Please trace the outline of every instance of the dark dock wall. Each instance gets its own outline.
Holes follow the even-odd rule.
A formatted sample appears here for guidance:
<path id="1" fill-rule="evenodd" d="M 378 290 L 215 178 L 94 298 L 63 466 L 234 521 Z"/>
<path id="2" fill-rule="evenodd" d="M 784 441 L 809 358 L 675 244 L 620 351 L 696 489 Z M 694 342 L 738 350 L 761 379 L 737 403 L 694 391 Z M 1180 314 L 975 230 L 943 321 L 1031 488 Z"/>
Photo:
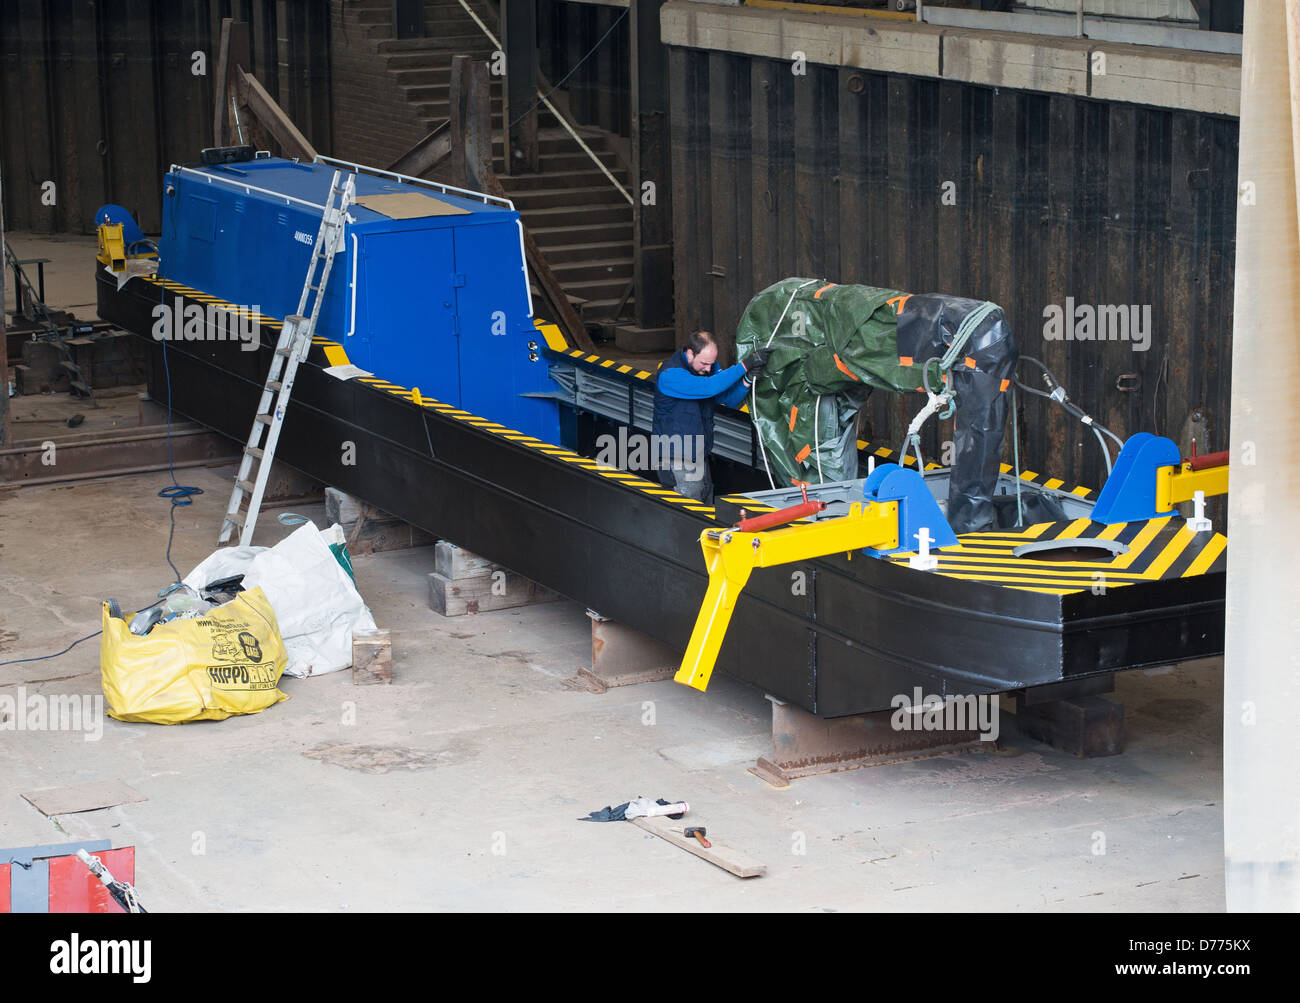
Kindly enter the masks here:
<path id="1" fill-rule="evenodd" d="M 552 86 L 567 76 L 559 92 L 567 97 L 568 113 L 578 124 L 594 126 L 623 137 L 631 135 L 630 90 L 631 61 L 628 11 L 624 8 L 559 0 L 537 0 L 539 69 Z"/>
<path id="2" fill-rule="evenodd" d="M 679 335 L 703 326 L 719 335 L 729 358 L 736 325 L 752 294 L 787 275 L 993 299 L 1007 310 L 1023 354 L 1037 356 L 1058 374 L 1078 402 L 1121 436 L 1152 429 L 1184 443 L 1195 433 L 1200 452 L 1226 448 L 1230 373 L 1238 126 L 1236 118 L 811 64 L 803 77 L 792 74 L 790 62 L 673 46 L 670 50 L 675 299 Z M 1095 438 L 1058 409 L 1031 399 L 1023 404 L 1022 464 L 1084 484 L 1100 484 L 1104 471 Z M 1043 309 L 1070 296 L 1077 304 L 1150 305 L 1153 329 L 1149 351 L 1134 351 L 1131 342 L 1046 341 Z M 874 431 L 896 442 L 923 399 L 878 394 L 871 410 Z M 927 456 L 933 458 L 948 431 L 942 427 L 928 434 Z M 951 181 L 956 205 L 944 205 L 944 183 Z"/>
<path id="3" fill-rule="evenodd" d="M 3 166 L 5 219 L 8 230 L 91 233 L 94 210 L 113 200 L 131 210 L 147 233 L 160 227 L 160 178 L 171 162 L 196 162 L 200 148 L 212 145 L 214 106 L 213 85 L 222 17 L 247 21 L 253 72 L 313 142 L 328 150 L 328 13 L 323 4 L 253 0 L 6 0 L 0 4 L 0 162 Z M 205 74 L 193 73 L 195 51 L 205 54 Z M 47 180 L 55 182 L 53 206 L 48 202 Z"/>

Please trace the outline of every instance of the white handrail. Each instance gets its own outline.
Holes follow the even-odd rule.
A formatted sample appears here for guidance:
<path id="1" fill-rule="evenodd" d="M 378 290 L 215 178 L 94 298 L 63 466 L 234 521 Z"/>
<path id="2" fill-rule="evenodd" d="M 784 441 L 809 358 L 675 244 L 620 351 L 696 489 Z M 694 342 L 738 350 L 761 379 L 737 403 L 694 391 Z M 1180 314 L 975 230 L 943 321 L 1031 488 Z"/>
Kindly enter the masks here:
<path id="1" fill-rule="evenodd" d="M 356 284 L 359 254 L 357 233 L 351 232 L 352 244 L 351 279 L 349 286 L 351 293 L 350 316 L 350 324 L 349 329 L 346 333 L 346 337 L 351 337 L 355 334 L 356 320 Z"/>
<path id="2" fill-rule="evenodd" d="M 205 179 L 210 183 L 219 181 L 245 191 L 248 195 L 254 192 L 271 196 L 278 199 L 282 199 L 287 203 L 295 203 L 312 208 L 324 210 L 324 205 L 282 193 L 263 188 L 230 178 L 196 169 L 173 164 L 170 169 L 170 173 L 181 173 L 192 174 Z"/>
<path id="3" fill-rule="evenodd" d="M 345 161 L 340 159 L 318 154 L 315 158 L 316 162 L 351 168 L 356 171 L 393 178 L 407 183 L 427 186 L 439 190 L 445 194 L 455 194 L 480 200 L 485 203 L 494 202 L 513 210 L 514 206 L 510 199 L 457 187 L 377 168 Z"/>
<path id="4" fill-rule="evenodd" d="M 607 178 L 631 205 L 635 206 L 635 201 L 630 193 L 623 187 L 612 173 L 581 138 L 555 106 L 539 89 L 537 93 L 541 101 Z M 502 47 L 497 38 L 472 9 L 465 0 L 459 0 L 460 4 L 475 22 L 496 49 L 501 51 Z M 503 144 L 508 138 L 507 134 L 503 139 Z M 508 125 L 505 131 L 508 133 Z"/>

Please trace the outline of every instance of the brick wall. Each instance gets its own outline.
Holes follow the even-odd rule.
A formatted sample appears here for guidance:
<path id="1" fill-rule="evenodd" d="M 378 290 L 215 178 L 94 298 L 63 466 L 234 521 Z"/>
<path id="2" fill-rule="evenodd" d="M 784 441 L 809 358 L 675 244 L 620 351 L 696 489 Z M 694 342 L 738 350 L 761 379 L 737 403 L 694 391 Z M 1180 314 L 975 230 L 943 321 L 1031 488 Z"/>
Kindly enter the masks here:
<path id="1" fill-rule="evenodd" d="M 427 131 L 387 71 L 385 57 L 379 53 L 376 40 L 367 38 L 365 28 L 358 16 L 360 5 L 354 0 L 329 0 L 331 23 L 330 39 L 333 149 L 326 152 L 330 155 L 371 166 L 386 167 L 422 138 Z"/>

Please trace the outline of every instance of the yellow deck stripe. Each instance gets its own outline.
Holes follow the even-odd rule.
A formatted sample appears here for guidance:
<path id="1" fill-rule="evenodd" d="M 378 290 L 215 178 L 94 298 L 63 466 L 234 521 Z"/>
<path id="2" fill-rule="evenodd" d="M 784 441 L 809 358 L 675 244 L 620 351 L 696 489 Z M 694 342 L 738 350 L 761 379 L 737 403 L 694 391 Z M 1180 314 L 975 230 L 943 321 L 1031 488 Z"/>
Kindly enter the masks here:
<path id="1" fill-rule="evenodd" d="M 1059 478 L 1051 478 L 1043 486 L 1048 489 L 1055 490 L 1061 487 L 1064 483 L 1063 479 Z"/>
<path id="2" fill-rule="evenodd" d="M 1191 577 L 1207 572 L 1226 547 L 1226 538 L 1219 534 L 1215 534 L 1189 566 L 1182 577 Z"/>
<path id="3" fill-rule="evenodd" d="M 1030 578 L 1012 578 L 990 581 L 977 574 L 947 573 L 945 577 L 979 582 L 996 587 L 1020 588 L 1027 591 L 1039 591 L 1065 595 L 1085 591 L 1085 588 L 1068 588 L 1072 583 L 1068 581 L 1059 582 L 1054 585 L 1049 582 Z M 1134 583 L 1113 582 L 1108 585 L 1117 588 Z"/>
<path id="4" fill-rule="evenodd" d="M 1143 576 L 1159 580 L 1186 548 L 1195 536 L 1184 524 L 1145 571 Z"/>
<path id="5" fill-rule="evenodd" d="M 568 345 L 559 327 L 554 324 L 541 321 L 535 321 L 535 325 L 543 337 L 548 347 L 553 351 L 561 352 L 567 349 Z"/>
<path id="6" fill-rule="evenodd" d="M 966 557 L 946 561 L 940 552 L 937 573 L 944 573 L 948 570 L 971 572 L 994 573 L 1000 571 L 1015 575 L 1022 574 L 1032 576 L 1030 580 L 1059 578 L 1064 581 L 1071 581 L 1077 578 L 1085 580 L 1099 573 L 1104 574 L 1113 571 L 1111 564 L 1099 564 L 1092 568 L 1085 569 L 1046 561 L 1033 561 L 1029 559 L 1015 559 L 1010 564 L 996 559 L 983 559 Z M 1138 572 L 1127 572 L 1116 577 L 1135 579 L 1139 581 L 1154 580 L 1158 577 Z M 909 555 L 889 555 L 895 563 L 905 563 Z"/>
<path id="7" fill-rule="evenodd" d="M 1150 520 L 1138 535 L 1134 538 L 1127 553 L 1120 556 L 1112 566 L 1117 570 L 1122 570 L 1132 565 L 1167 524 L 1170 516 L 1158 519 Z"/>

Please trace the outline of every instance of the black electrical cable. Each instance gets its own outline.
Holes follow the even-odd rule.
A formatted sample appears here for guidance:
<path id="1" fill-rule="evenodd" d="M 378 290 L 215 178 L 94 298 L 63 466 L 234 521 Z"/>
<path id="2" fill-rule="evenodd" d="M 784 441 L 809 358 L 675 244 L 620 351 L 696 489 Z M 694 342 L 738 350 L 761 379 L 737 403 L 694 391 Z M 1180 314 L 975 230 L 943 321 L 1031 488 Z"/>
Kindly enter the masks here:
<path id="1" fill-rule="evenodd" d="M 1033 357 L 1021 355 L 1017 361 L 1027 361 L 1039 367 L 1049 392 L 1040 391 L 1014 378 L 1013 382 L 1016 388 L 1036 396 L 1056 402 L 1070 415 L 1092 430 L 1102 450 L 1108 478 L 1113 468 L 1112 459 L 1102 434 L 1108 436 L 1123 449 L 1123 442 L 1112 432 L 1094 419 L 1071 401 L 1063 385 L 1043 362 Z"/>
<path id="2" fill-rule="evenodd" d="M 164 365 L 167 396 L 167 439 L 169 470 L 172 486 L 160 490 L 157 495 L 170 501 L 170 526 L 165 558 L 175 577 L 175 583 L 181 583 L 181 577 L 171 558 L 170 553 L 174 537 L 176 508 L 191 505 L 193 496 L 204 493 L 202 489 L 191 485 L 182 485 L 177 482 L 174 470 L 171 431 L 171 422 L 172 412 L 169 364 L 167 358 L 167 338 L 161 340 L 161 348 Z M 165 294 L 160 292 L 160 303 Z"/>
<path id="3" fill-rule="evenodd" d="M 1017 379 L 1013 381 L 1017 387 L 1033 395 L 1056 401 L 1069 413 L 1077 419 L 1107 435 L 1122 448 L 1124 442 L 1108 428 L 1102 425 L 1071 401 L 1063 385 L 1044 363 L 1035 358 L 1022 355 L 1018 360 L 1032 362 L 1041 369 L 1050 392 L 1043 392 L 1027 385 Z"/>
<path id="4" fill-rule="evenodd" d="M 167 434 L 169 469 L 172 485 L 159 491 L 157 496 L 171 501 L 169 535 L 165 556 L 167 562 L 176 577 L 176 584 L 182 580 L 170 556 L 170 552 L 174 536 L 176 508 L 192 504 L 192 497 L 205 492 L 196 486 L 178 484 L 175 478 L 171 436 L 171 395 L 169 366 L 167 362 L 166 341 L 165 337 L 162 341 L 162 350 L 168 399 Z M 0 667 L 16 664 L 46 660 L 62 656 L 78 645 L 103 634 L 101 630 L 74 641 L 62 650 L 49 655 L 15 659 L 0 662 Z M 135 612 L 142 612 L 164 600 L 160 599 Z"/>
<path id="5" fill-rule="evenodd" d="M 15 659 L 0 662 L 0 667 L 16 664 L 46 660 L 58 657 L 72 650 L 75 646 L 100 635 L 103 631 L 96 631 L 95 633 L 79 639 L 73 642 L 60 651 L 49 655 Z"/>
<path id="6" fill-rule="evenodd" d="M 102 629 L 89 635 L 78 639 L 60 651 L 47 655 L 8 660 L 0 663 L 0 667 L 15 664 L 40 661 L 59 657 L 85 641 L 92 639 L 102 634 Z M 134 612 L 139 613 L 158 605 L 165 599 L 161 598 Z"/>

